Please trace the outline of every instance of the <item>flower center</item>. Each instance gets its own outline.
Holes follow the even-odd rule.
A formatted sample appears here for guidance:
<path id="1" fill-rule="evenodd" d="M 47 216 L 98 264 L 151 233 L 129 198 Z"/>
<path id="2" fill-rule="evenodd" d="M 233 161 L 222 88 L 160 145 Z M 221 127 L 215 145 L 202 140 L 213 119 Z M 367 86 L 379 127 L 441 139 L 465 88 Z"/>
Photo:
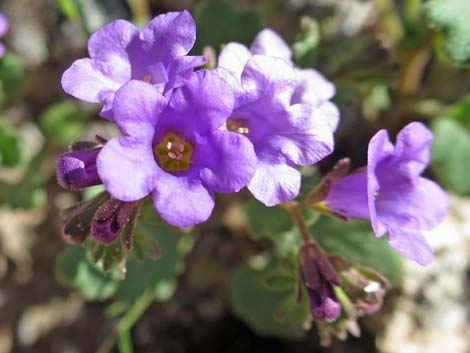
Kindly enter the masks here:
<path id="1" fill-rule="evenodd" d="M 152 83 L 152 76 L 148 74 L 143 78 L 144 83 L 145 82 L 148 83 Z"/>
<path id="2" fill-rule="evenodd" d="M 161 168 L 168 172 L 180 172 L 188 170 L 191 164 L 191 159 L 193 151 L 193 147 L 187 141 L 173 133 L 168 133 L 160 143 L 154 146 L 154 154 L 157 162 Z"/>
<path id="3" fill-rule="evenodd" d="M 229 119 L 227 122 L 227 129 L 230 131 L 242 134 L 249 134 L 250 131 L 245 120 L 241 119 Z"/>

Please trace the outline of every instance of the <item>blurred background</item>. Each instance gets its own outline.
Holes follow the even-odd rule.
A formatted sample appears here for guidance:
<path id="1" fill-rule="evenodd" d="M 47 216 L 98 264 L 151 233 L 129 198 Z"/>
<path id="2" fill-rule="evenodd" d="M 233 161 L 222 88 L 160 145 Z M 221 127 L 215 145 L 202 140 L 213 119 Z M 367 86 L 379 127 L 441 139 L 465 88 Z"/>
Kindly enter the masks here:
<path id="1" fill-rule="evenodd" d="M 136 353 L 155 353 L 248 353 L 295 352 L 469 353 L 470 283 L 470 36 L 470 2 L 463 0 L 64 0 L 2 0 L 0 10 L 9 18 L 10 28 L 3 40 L 7 53 L 0 61 L 0 353 L 25 352 L 52 353 L 96 353 L 118 352 L 116 329 L 124 317 Z M 279 32 L 292 47 L 297 66 L 317 68 L 338 87 L 334 100 L 341 110 L 341 122 L 336 135 L 336 151 L 313 170 L 304 170 L 305 189 L 340 158 L 349 156 L 356 168 L 365 164 L 368 139 L 379 129 L 387 128 L 392 136 L 409 122 L 419 120 L 431 127 L 435 135 L 432 164 L 425 174 L 443 185 L 451 193 L 452 209 L 445 222 L 428 234 L 437 259 L 426 269 L 398 257 L 382 241 L 374 241 L 368 226 L 361 223 L 347 225 L 326 219 L 315 226 L 320 242 L 328 251 L 337 252 L 384 273 L 394 285 L 387 295 L 383 310 L 360 321 L 363 336 L 342 341 L 335 339 L 329 348 L 320 347 L 317 331 L 298 318 L 296 306 L 284 296 L 261 287 L 254 276 L 272 247 L 283 250 L 292 239 L 292 223 L 276 211 L 261 208 L 245 194 L 219 197 L 212 219 L 192 234 L 183 234 L 178 242 L 170 236 L 158 241 L 163 255 L 160 261 L 131 263 L 125 282 L 114 271 L 102 273 L 90 264 L 82 248 L 68 246 L 60 235 L 60 211 L 101 191 L 93 187 L 83 193 L 66 192 L 56 184 L 55 161 L 73 140 L 90 139 L 96 134 L 111 138 L 118 132 L 98 116 L 100 106 L 81 103 L 63 93 L 59 78 L 74 60 L 87 56 L 86 44 L 90 34 L 113 19 L 123 18 L 141 25 L 160 13 L 189 9 L 198 25 L 198 38 L 193 52 L 214 55 L 225 42 L 238 41 L 249 45 L 259 31 L 267 26 Z M 151 287 L 157 302 L 147 302 L 144 295 Z"/>

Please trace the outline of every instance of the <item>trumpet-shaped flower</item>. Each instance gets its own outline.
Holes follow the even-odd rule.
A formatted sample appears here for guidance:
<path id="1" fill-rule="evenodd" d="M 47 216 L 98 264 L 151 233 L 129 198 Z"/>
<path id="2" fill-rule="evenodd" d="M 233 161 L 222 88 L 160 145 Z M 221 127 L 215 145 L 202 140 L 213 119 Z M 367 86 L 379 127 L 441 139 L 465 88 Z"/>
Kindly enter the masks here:
<path id="1" fill-rule="evenodd" d="M 292 104 L 292 97 L 298 83 L 294 70 L 290 65 L 280 58 L 258 55 L 253 55 L 245 64 L 242 73 L 238 73 L 220 68 L 217 72 L 229 81 L 235 93 L 235 108 L 228 121 L 227 126 L 229 130 L 239 133 L 249 138 L 255 148 L 258 163 L 255 175 L 247 187 L 255 197 L 266 205 L 271 206 L 294 199 L 299 193 L 301 181 L 301 176 L 296 167 L 314 164 L 332 152 L 334 143 L 331 129 L 328 122 L 328 118 L 323 111 L 309 104 L 302 103 Z"/>
<path id="2" fill-rule="evenodd" d="M 302 103 L 309 104 L 322 111 L 327 117 L 332 130 L 335 131 L 338 125 L 340 117 L 340 113 L 336 105 L 330 101 L 336 92 L 335 86 L 330 82 L 318 71 L 312 68 L 302 69 L 294 66 L 292 59 L 292 52 L 290 48 L 280 35 L 268 28 L 259 32 L 249 49 L 245 46 L 241 44 L 233 42 L 226 45 L 219 56 L 218 66 L 230 70 L 238 77 L 240 77 L 247 62 L 252 55 L 262 55 L 281 58 L 294 68 L 298 80 L 297 81 L 294 92 L 291 97 L 291 104 Z"/>
<path id="3" fill-rule="evenodd" d="M 214 192 L 236 192 L 245 186 L 253 176 L 256 166 L 256 159 L 253 146 L 245 136 L 226 130 L 226 122 L 233 109 L 234 101 L 230 86 L 214 72 L 204 70 L 193 73 L 182 87 L 175 89 L 169 99 L 162 95 L 156 87 L 141 81 L 131 81 L 116 92 L 114 104 L 115 121 L 125 136 L 111 140 L 104 146 L 97 159 L 98 174 L 109 193 L 115 198 L 122 201 L 137 201 L 152 192 L 155 207 L 163 219 L 175 226 L 188 227 L 204 221 L 209 217 L 214 206 Z"/>
<path id="4" fill-rule="evenodd" d="M 434 182 L 420 176 L 429 162 L 433 135 L 423 124 L 415 122 L 409 124 L 398 134 L 395 146 L 390 142 L 386 129 L 380 131 L 369 141 L 367 169 L 360 170 L 350 175 L 334 181 L 324 203 L 331 210 L 346 217 L 370 219 L 376 236 L 382 237 L 387 231 L 390 235 L 389 244 L 403 255 L 423 265 L 427 264 L 433 259 L 433 252 L 423 236 L 423 231 L 432 229 L 442 221 L 448 210 L 449 203 L 447 194 Z"/>

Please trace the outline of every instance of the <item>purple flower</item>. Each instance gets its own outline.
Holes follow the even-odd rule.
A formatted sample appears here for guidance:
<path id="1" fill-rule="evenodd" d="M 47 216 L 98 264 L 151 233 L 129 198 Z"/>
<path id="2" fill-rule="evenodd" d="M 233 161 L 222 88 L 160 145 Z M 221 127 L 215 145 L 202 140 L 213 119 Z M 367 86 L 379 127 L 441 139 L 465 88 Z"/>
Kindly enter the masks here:
<path id="1" fill-rule="evenodd" d="M 96 165 L 96 161 L 98 154 L 101 150 L 101 148 L 93 148 L 66 153 L 57 159 L 56 172 L 58 183 L 64 188 L 71 190 L 80 190 L 86 187 L 97 185 L 102 183 L 98 175 Z"/>
<path id="2" fill-rule="evenodd" d="M 237 132 L 248 137 L 254 145 L 258 162 L 256 173 L 247 187 L 255 197 L 267 206 L 272 206 L 294 199 L 299 193 L 301 181 L 301 176 L 296 166 L 312 165 L 332 152 L 334 143 L 331 129 L 328 123 L 328 119 L 322 111 L 309 104 L 300 103 L 296 104 L 291 103 L 293 95 L 297 85 L 297 79 L 293 68 L 283 60 L 279 58 L 260 55 L 253 55 L 245 64 L 242 72 L 231 72 L 221 67 L 217 70 L 231 85 L 235 93 L 235 106 L 227 125 L 229 130 Z"/>
<path id="3" fill-rule="evenodd" d="M 192 74 L 184 86 L 174 90 L 169 100 L 161 94 L 155 86 L 141 81 L 131 81 L 117 92 L 113 107 L 117 124 L 125 136 L 111 140 L 103 148 L 98 156 L 97 165 L 99 174 L 108 192 L 115 198 L 122 201 L 137 201 L 152 192 L 155 207 L 163 219 L 175 226 L 188 227 L 207 220 L 214 206 L 214 192 L 236 192 L 245 186 L 253 176 L 256 166 L 256 159 L 252 144 L 245 136 L 226 130 L 226 122 L 233 109 L 233 95 L 229 86 L 214 72 L 204 70 Z"/>
<path id="4" fill-rule="evenodd" d="M 279 34 L 270 29 L 263 29 L 257 36 L 249 49 L 243 45 L 238 43 L 228 43 L 224 48 L 219 57 L 219 66 L 234 72 L 237 77 L 241 76 L 244 66 L 251 56 L 257 54 L 281 58 L 294 68 L 298 80 L 295 86 L 295 90 L 291 97 L 291 104 L 302 103 L 310 104 L 323 112 L 327 117 L 332 130 L 335 131 L 339 123 L 340 113 L 337 107 L 330 100 L 336 93 L 335 86 L 316 70 L 312 69 L 302 69 L 294 66 L 292 59 L 292 52 L 290 48 Z"/>
<path id="5" fill-rule="evenodd" d="M 5 35 L 9 29 L 9 22 L 7 18 L 4 14 L 0 13 L 0 38 L 5 36 Z M 5 44 L 0 43 L 0 58 L 4 56 L 5 54 L 6 49 L 4 45 Z"/>
<path id="6" fill-rule="evenodd" d="M 433 136 L 431 132 L 421 123 L 415 122 L 409 124 L 398 134 L 395 146 L 390 142 L 386 129 L 379 131 L 369 142 L 367 168 L 333 182 L 330 192 L 324 202 L 329 209 L 346 217 L 370 219 L 376 236 L 381 237 L 388 231 L 390 235 L 389 244 L 404 256 L 423 265 L 429 264 L 433 257 L 433 252 L 423 236 L 423 231 L 432 229 L 442 221 L 448 210 L 449 202 L 446 193 L 434 182 L 420 176 L 430 160 L 430 152 Z"/>
<path id="7" fill-rule="evenodd" d="M 186 56 L 193 46 L 195 41 L 196 32 L 194 20 L 188 11 L 182 12 L 171 12 L 158 16 L 148 23 L 142 31 L 125 20 L 117 20 L 107 25 L 92 35 L 88 43 L 89 58 L 82 59 L 75 61 L 62 77 L 62 86 L 66 92 L 81 100 L 94 103 L 105 103 L 100 115 L 112 121 L 112 105 L 115 93 L 122 86 L 130 80 L 142 80 L 153 84 L 163 93 L 182 84 L 195 67 L 205 64 L 205 58 L 201 56 Z"/>

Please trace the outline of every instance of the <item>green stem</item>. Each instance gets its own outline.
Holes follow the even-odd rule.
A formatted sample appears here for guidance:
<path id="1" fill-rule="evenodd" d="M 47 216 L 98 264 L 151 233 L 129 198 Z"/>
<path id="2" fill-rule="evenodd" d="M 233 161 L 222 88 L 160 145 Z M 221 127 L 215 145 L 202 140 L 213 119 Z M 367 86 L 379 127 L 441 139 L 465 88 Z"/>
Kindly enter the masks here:
<path id="1" fill-rule="evenodd" d="M 137 321 L 148 308 L 152 303 L 155 298 L 155 294 L 153 289 L 147 289 L 138 299 L 121 320 L 119 323 L 118 328 L 119 339 L 118 344 L 120 353 L 133 353 L 132 341 L 131 336 L 131 329 Z"/>
<path id="2" fill-rule="evenodd" d="M 155 294 L 153 288 L 146 290 L 138 299 L 121 320 L 118 327 L 118 331 L 121 332 L 129 331 L 132 327 L 142 315 L 148 308 L 151 304 L 155 298 Z"/>
<path id="3" fill-rule="evenodd" d="M 302 237 L 304 243 L 307 244 L 314 242 L 314 241 L 308 228 L 305 222 L 301 211 L 303 207 L 303 205 L 302 204 L 294 203 L 284 204 L 284 208 L 289 212 L 293 219 L 296 225 L 299 230 Z"/>
<path id="4" fill-rule="evenodd" d="M 119 335 L 118 345 L 119 351 L 121 353 L 133 353 L 133 348 L 132 341 L 130 333 L 130 331 L 124 331 L 126 332 L 121 332 Z"/>

